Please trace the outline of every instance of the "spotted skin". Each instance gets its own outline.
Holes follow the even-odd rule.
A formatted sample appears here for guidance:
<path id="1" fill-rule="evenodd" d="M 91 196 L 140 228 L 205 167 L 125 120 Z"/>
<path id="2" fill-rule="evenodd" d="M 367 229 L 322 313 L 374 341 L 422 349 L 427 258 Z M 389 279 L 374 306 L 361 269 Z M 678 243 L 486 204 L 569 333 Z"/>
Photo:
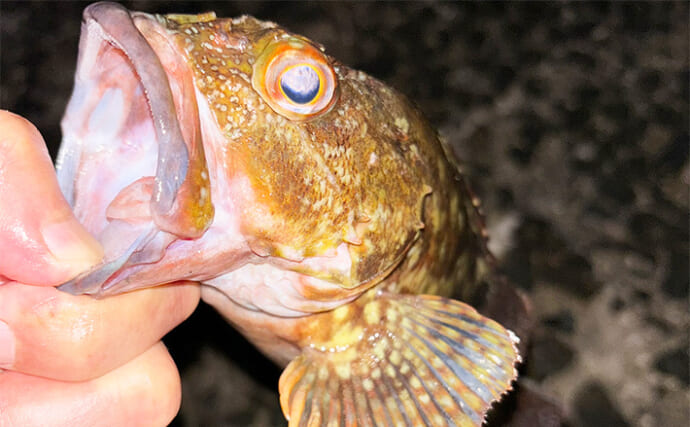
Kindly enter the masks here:
<path id="1" fill-rule="evenodd" d="M 468 188 L 448 148 L 418 110 L 400 94 L 370 76 L 351 69 L 325 54 L 320 46 L 273 24 L 247 17 L 220 19 L 211 13 L 196 15 L 149 15 L 126 11 L 119 5 L 100 4 L 87 9 L 85 18 L 115 32 L 112 15 L 124 23 L 125 12 L 131 15 L 130 34 L 135 26 L 159 54 L 173 93 L 169 98 L 148 96 L 149 104 L 158 107 L 162 100 L 188 111 L 201 125 L 177 112 L 182 134 L 199 136 L 203 141 L 204 158 L 194 155 L 188 164 L 192 185 L 176 195 L 185 205 L 170 217 L 181 223 L 209 227 L 202 237 L 168 235 L 157 230 L 155 221 L 141 225 L 148 217 L 127 218 L 127 212 L 142 213 L 142 205 L 127 206 L 127 187 L 119 196 L 124 202 L 109 207 L 132 233 L 146 229 L 154 248 L 133 246 L 119 261 L 85 276 L 89 292 L 99 294 L 107 281 L 108 292 L 130 290 L 121 284 L 144 283 L 148 286 L 185 278 L 205 283 L 202 297 L 215 307 L 270 358 L 287 366 L 280 380 L 281 405 L 290 426 L 479 426 L 492 403 L 511 387 L 519 360 L 516 335 L 451 296 L 471 296 L 489 269 L 490 256 L 477 200 Z M 337 84 L 320 110 L 308 115 L 288 114 L 266 100 L 266 87 L 276 83 L 263 81 L 272 54 L 287 49 L 303 50 L 334 74 Z M 217 248 L 229 240 L 235 245 L 224 252 Z M 82 177 L 61 172 L 63 181 Z M 168 253 L 194 256 L 180 261 Z M 81 289 L 78 278 L 67 290 Z"/>
<path id="2" fill-rule="evenodd" d="M 417 296 L 394 294 L 379 291 L 364 296 L 355 303 L 335 309 L 330 315 L 331 328 L 312 322 L 303 354 L 289 364 L 280 379 L 281 403 L 284 413 L 290 415 L 290 426 L 327 425 L 330 420 L 341 420 L 339 425 L 444 426 L 479 426 L 491 403 L 499 398 L 516 375 L 515 366 L 517 339 L 497 323 L 486 319 L 468 306 L 459 302 L 431 295 Z"/>
<path id="3" fill-rule="evenodd" d="M 245 231 L 264 244 L 269 254 L 294 259 L 328 253 L 344 242 L 357 243 L 348 247 L 354 263 L 348 276 L 333 272 L 307 271 L 311 274 L 337 281 L 346 287 L 354 287 L 371 280 L 399 262 L 427 223 L 421 221 L 424 197 L 431 192 L 429 176 L 452 173 L 449 164 L 437 159 L 444 157 L 434 131 L 409 103 L 401 101 L 400 95 L 369 76 L 341 65 L 329 57 L 338 78 L 339 100 L 329 112 L 306 122 L 291 121 L 269 109 L 251 86 L 252 64 L 271 41 L 293 36 L 282 28 L 247 17 L 181 24 L 170 18 L 165 19 L 166 25 L 185 52 L 195 73 L 197 88 L 204 94 L 216 117 L 219 127 L 232 143 L 227 148 L 228 163 L 236 166 L 234 173 L 250 177 L 259 201 L 269 213 L 265 222 L 244 223 Z M 437 204 L 436 213 L 447 207 L 443 194 L 436 194 L 431 202 Z M 268 150 L 265 141 L 271 141 Z"/>

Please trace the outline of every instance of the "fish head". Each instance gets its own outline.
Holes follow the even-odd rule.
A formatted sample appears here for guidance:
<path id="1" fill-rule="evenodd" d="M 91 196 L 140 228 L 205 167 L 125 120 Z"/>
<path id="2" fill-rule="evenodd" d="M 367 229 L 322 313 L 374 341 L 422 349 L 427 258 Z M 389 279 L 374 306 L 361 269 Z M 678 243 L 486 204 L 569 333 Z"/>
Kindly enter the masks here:
<path id="1" fill-rule="evenodd" d="M 70 292 L 106 295 L 183 279 L 206 281 L 250 263 L 270 263 L 284 269 L 336 284 L 340 290 L 365 289 L 377 283 L 399 263 L 423 229 L 422 206 L 431 189 L 429 178 L 432 159 L 440 157 L 436 133 L 404 97 L 367 74 L 348 68 L 326 54 L 320 45 L 273 24 L 245 16 L 233 19 L 219 19 L 212 13 L 193 15 L 153 15 L 129 11 L 114 3 L 97 3 L 85 9 L 74 90 L 62 122 L 63 141 L 58 158 L 58 180 L 79 221 L 105 246 L 104 262 L 62 287 Z"/>
<path id="2" fill-rule="evenodd" d="M 60 287 L 70 293 L 103 296 L 183 280 L 204 282 L 201 295 L 262 351 L 279 364 L 288 364 L 279 384 L 282 410 L 292 424 L 389 424 L 480 425 L 487 410 L 511 385 L 519 359 L 516 336 L 461 302 L 426 293 L 443 293 L 445 284 L 474 282 L 475 259 L 482 255 L 478 228 L 466 212 L 476 212 L 476 201 L 457 190 L 462 181 L 433 129 L 404 97 L 364 73 L 349 68 L 327 55 L 320 45 L 275 25 L 252 18 L 218 19 L 212 12 L 198 15 L 151 15 L 129 11 L 115 3 L 96 3 L 85 10 L 74 91 L 62 122 L 63 142 L 58 155 L 58 181 L 76 216 L 104 247 L 104 262 Z"/>

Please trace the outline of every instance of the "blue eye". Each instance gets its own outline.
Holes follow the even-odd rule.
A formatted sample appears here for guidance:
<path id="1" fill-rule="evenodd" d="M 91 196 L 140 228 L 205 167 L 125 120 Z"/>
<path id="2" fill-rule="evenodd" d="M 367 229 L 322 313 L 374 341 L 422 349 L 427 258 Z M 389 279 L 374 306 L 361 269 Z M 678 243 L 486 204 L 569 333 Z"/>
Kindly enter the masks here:
<path id="1" fill-rule="evenodd" d="M 291 37 L 277 40 L 265 47 L 254 63 L 252 71 L 252 87 L 275 113 L 294 121 L 302 121 L 317 117 L 328 112 L 338 99 L 338 79 L 335 68 L 319 48 L 300 38 Z"/>
<path id="2" fill-rule="evenodd" d="M 319 73 L 311 66 L 306 64 L 300 64 L 291 67 L 284 71 L 280 79 L 280 86 L 285 96 L 293 102 L 299 104 L 305 104 L 309 103 L 315 99 L 319 93 L 321 86 Z"/>

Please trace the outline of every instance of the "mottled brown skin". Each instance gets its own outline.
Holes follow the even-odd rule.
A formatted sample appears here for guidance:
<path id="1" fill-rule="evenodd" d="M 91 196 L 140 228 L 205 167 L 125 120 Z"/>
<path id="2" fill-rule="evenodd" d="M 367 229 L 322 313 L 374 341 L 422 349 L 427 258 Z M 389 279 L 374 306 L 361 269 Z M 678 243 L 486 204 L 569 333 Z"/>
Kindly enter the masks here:
<path id="1" fill-rule="evenodd" d="M 517 375 L 514 366 L 519 359 L 514 334 L 469 306 L 447 297 L 472 294 L 489 258 L 478 208 L 447 148 L 421 114 L 403 96 L 373 78 L 338 63 L 315 44 L 280 27 L 248 17 L 217 19 L 214 14 L 154 16 L 125 11 L 120 5 L 102 3 L 86 10 L 88 36 L 84 45 L 110 49 L 98 32 L 120 34 L 124 52 L 138 52 L 135 65 L 152 111 L 167 119 L 166 126 L 180 124 L 180 134 L 202 138 L 205 164 L 189 162 L 194 191 L 176 193 L 187 209 L 177 209 L 184 217 L 207 219 L 208 232 L 200 237 L 146 243 L 131 255 L 131 275 L 120 276 L 123 264 L 109 263 L 89 277 L 97 288 L 104 274 L 115 288 L 128 281 L 154 286 L 164 281 L 190 277 L 203 283 L 202 296 L 273 360 L 287 366 L 279 383 L 282 408 L 291 426 L 342 425 L 446 425 L 479 426 L 489 406 L 505 392 Z M 306 60 L 319 81 L 311 101 L 282 103 L 289 66 L 304 72 Z M 170 180 L 178 179 L 166 157 L 160 157 L 154 184 L 167 189 Z M 158 145 L 165 150 L 185 137 L 174 135 Z M 137 226 L 115 222 L 108 224 L 131 233 Z M 158 135 L 169 136 L 168 127 L 152 126 Z M 164 68 L 170 87 L 157 83 Z M 207 209 L 209 196 L 215 208 L 215 217 Z M 155 238 L 174 239 L 153 229 Z M 139 257 L 158 262 L 137 264 Z M 177 111 L 169 112 L 174 100 Z"/>
<path id="2" fill-rule="evenodd" d="M 345 241 L 353 260 L 351 274 L 347 276 L 337 271 L 300 271 L 340 283 L 345 288 L 378 286 L 395 292 L 450 295 L 455 287 L 472 288 L 476 282 L 476 262 L 484 253 L 483 242 L 472 200 L 448 150 L 422 115 L 398 93 L 365 74 L 351 69 L 329 57 L 338 77 L 338 99 L 331 110 L 306 121 L 291 121 L 274 112 L 251 87 L 252 65 L 269 42 L 294 35 L 277 26 L 247 17 L 190 23 L 188 17 L 169 16 L 163 21 L 185 52 L 194 71 L 198 87 L 206 97 L 228 142 L 226 163 L 229 175 L 238 174 L 251 177 L 253 189 L 269 218 L 268 222 L 246 221 L 244 232 L 255 237 L 254 245 L 266 254 L 294 260 L 327 254 Z"/>

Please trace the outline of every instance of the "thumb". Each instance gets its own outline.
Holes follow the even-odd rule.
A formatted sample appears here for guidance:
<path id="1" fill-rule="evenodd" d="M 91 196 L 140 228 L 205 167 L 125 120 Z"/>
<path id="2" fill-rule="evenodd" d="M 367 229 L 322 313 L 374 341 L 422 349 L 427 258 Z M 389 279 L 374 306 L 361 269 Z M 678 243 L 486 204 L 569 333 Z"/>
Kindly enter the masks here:
<path id="1" fill-rule="evenodd" d="M 41 136 L 35 127 L 28 121 L 12 113 L 0 109 L 0 283 L 2 277 L 28 284 L 43 285 L 57 285 L 71 278 L 101 260 L 102 249 L 96 240 L 79 224 L 61 193 L 56 178 L 55 172 Z"/>

